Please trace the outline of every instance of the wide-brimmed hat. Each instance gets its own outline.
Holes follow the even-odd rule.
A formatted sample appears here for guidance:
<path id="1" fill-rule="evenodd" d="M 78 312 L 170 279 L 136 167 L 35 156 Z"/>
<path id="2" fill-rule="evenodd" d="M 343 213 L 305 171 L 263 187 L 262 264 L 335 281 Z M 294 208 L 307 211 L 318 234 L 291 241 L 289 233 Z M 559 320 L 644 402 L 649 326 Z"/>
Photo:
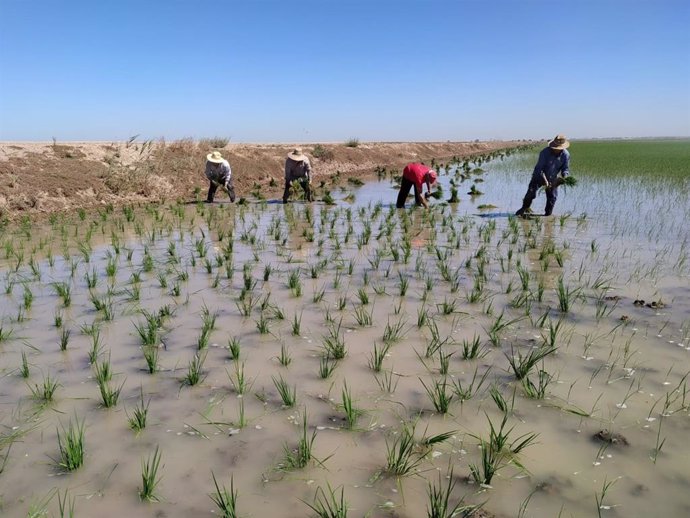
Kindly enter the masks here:
<path id="1" fill-rule="evenodd" d="M 290 153 L 288 153 L 287 157 L 295 161 L 304 161 L 308 158 L 304 155 L 302 149 L 298 147 L 293 149 Z"/>
<path id="2" fill-rule="evenodd" d="M 563 134 L 559 134 L 552 140 L 548 144 L 550 148 L 557 150 L 563 150 L 569 147 L 570 143 Z"/>
<path id="3" fill-rule="evenodd" d="M 213 152 L 207 155 L 207 159 L 209 162 L 216 163 L 221 163 L 225 160 L 224 159 L 219 151 L 213 151 Z"/>
<path id="4" fill-rule="evenodd" d="M 437 175 L 436 171 L 432 170 L 429 170 L 427 173 L 429 179 L 429 183 L 432 184 L 434 184 L 435 183 L 437 179 Z"/>

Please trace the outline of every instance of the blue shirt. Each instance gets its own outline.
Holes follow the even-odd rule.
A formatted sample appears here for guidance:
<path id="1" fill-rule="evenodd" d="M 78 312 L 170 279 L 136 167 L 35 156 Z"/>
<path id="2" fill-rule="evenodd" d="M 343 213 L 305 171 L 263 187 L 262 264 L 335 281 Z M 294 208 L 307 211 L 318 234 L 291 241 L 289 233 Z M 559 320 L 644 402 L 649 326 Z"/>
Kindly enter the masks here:
<path id="1" fill-rule="evenodd" d="M 542 173 L 546 176 L 549 183 L 554 182 L 559 172 L 564 177 L 569 175 L 569 162 L 570 156 L 568 150 L 562 150 L 559 155 L 554 154 L 550 147 L 546 147 L 540 152 L 538 160 L 533 173 L 533 177 L 541 178 Z"/>

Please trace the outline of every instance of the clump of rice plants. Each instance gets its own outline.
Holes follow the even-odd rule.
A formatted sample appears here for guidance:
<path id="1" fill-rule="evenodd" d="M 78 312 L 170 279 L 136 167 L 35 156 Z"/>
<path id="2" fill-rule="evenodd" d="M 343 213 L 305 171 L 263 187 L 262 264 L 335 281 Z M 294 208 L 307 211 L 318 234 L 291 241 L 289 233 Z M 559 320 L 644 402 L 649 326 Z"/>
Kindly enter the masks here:
<path id="1" fill-rule="evenodd" d="M 355 426 L 358 419 L 363 413 L 363 411 L 355 406 L 351 393 L 345 381 L 341 394 L 342 400 L 342 408 L 345 413 L 345 417 L 348 429 L 353 429 Z"/>
<path id="2" fill-rule="evenodd" d="M 337 360 L 343 359 L 346 355 L 347 351 L 344 338 L 340 332 L 342 322 L 342 318 L 337 326 L 329 326 L 329 334 L 323 338 L 323 346 L 325 355 L 330 358 Z"/>
<path id="3" fill-rule="evenodd" d="M 30 374 L 30 370 L 28 361 L 26 353 L 26 351 L 22 351 L 21 355 L 22 357 L 22 361 L 21 365 L 19 369 L 20 375 L 24 378 L 28 378 Z"/>
<path id="4" fill-rule="evenodd" d="M 272 377 L 273 382 L 280 397 L 284 406 L 289 408 L 295 406 L 296 402 L 296 386 L 293 385 L 292 388 L 280 375 L 279 378 Z"/>
<path id="5" fill-rule="evenodd" d="M 556 352 L 558 348 L 554 347 L 544 347 L 536 349 L 531 349 L 528 354 L 524 355 L 518 350 L 517 355 L 511 345 L 511 355 L 504 353 L 514 374 L 516 379 L 521 380 L 526 377 L 535 365 L 546 357 Z"/>
<path id="6" fill-rule="evenodd" d="M 206 359 L 206 352 L 202 353 L 196 353 L 189 364 L 187 373 L 182 381 L 183 385 L 194 386 L 200 383 L 205 377 L 203 373 L 203 366 Z"/>
<path id="7" fill-rule="evenodd" d="M 215 492 L 209 495 L 211 499 L 216 505 L 222 518 L 237 518 L 239 515 L 237 511 L 237 506 L 238 492 L 234 487 L 234 477 L 231 477 L 229 492 L 224 485 L 220 487 L 212 470 L 212 476 L 215 488 Z"/>
<path id="8" fill-rule="evenodd" d="M 454 505 L 452 505 L 450 499 L 457 482 L 454 480 L 452 467 L 445 477 L 448 482 L 444 484 L 440 471 L 438 474 L 438 484 L 433 484 L 428 481 L 427 494 L 428 498 L 427 513 L 427 518 L 451 518 L 455 516 L 469 516 L 481 506 L 464 505 L 464 496 Z"/>
<path id="9" fill-rule="evenodd" d="M 158 474 L 160 468 L 161 454 L 158 446 L 157 445 L 152 455 L 146 460 L 142 459 L 141 468 L 142 487 L 139 491 L 139 495 L 142 500 L 146 500 L 154 502 L 159 500 L 156 494 L 156 490 L 161 478 Z"/>
<path id="10" fill-rule="evenodd" d="M 441 381 L 435 380 L 428 387 L 421 378 L 420 381 L 424 387 L 436 411 L 441 414 L 445 414 L 449 411 L 450 405 L 454 398 L 452 391 L 448 390 L 448 384 L 445 376 Z"/>
<path id="11" fill-rule="evenodd" d="M 146 427 L 149 407 L 150 403 L 150 399 L 144 402 L 143 389 L 140 388 L 140 401 L 134 408 L 131 416 L 127 414 L 129 426 L 131 429 L 138 433 Z"/>
<path id="12" fill-rule="evenodd" d="M 317 488 L 314 499 L 312 504 L 305 502 L 306 505 L 315 512 L 318 518 L 347 518 L 348 505 L 344 497 L 344 488 L 341 489 L 339 498 L 335 490 L 328 484 L 328 494 L 320 487 Z"/>
<path id="13" fill-rule="evenodd" d="M 534 433 L 527 433 L 513 439 L 510 437 L 515 427 L 506 428 L 508 415 L 504 415 L 500 425 L 497 429 L 487 416 L 490 428 L 488 440 L 476 435 L 471 435 L 479 441 L 481 452 L 481 464 L 470 463 L 470 470 L 472 479 L 479 484 L 490 485 L 493 478 L 498 471 L 509 464 L 513 464 L 520 469 L 524 469 L 518 458 L 519 453 L 527 447 L 534 443 L 538 435 Z"/>
<path id="14" fill-rule="evenodd" d="M 230 339 L 229 338 L 227 347 L 230 354 L 230 358 L 234 361 L 239 360 L 241 348 L 240 340 L 236 337 L 234 337 Z"/>
<path id="15" fill-rule="evenodd" d="M 34 387 L 29 387 L 32 393 L 32 398 L 45 402 L 53 401 L 55 392 L 60 384 L 57 380 L 53 378 L 49 374 L 44 376 L 41 384 L 34 384 Z"/>
<path id="16" fill-rule="evenodd" d="M 68 471 L 73 471 L 82 466 L 84 459 L 84 422 L 75 418 L 75 422 L 70 421 L 67 428 L 62 427 L 62 434 L 59 429 L 57 433 L 59 452 L 59 457 L 57 461 L 58 466 Z"/>
<path id="17" fill-rule="evenodd" d="M 397 477 L 405 476 L 413 473 L 422 461 L 422 457 L 416 454 L 415 442 L 412 431 L 405 425 L 400 432 L 396 434 L 391 441 L 386 438 L 387 458 L 386 472 Z"/>
<path id="18" fill-rule="evenodd" d="M 324 379 L 328 379 L 332 374 L 337 366 L 337 360 L 333 359 L 328 356 L 322 356 L 320 357 L 318 373 L 320 378 Z"/>
<path id="19" fill-rule="evenodd" d="M 296 448 L 291 448 L 286 444 L 284 447 L 284 463 L 285 469 L 291 470 L 296 469 L 300 469 L 306 467 L 313 458 L 313 446 L 317 433 L 315 428 L 311 434 L 308 433 L 307 417 L 306 412 L 303 415 L 300 438 Z"/>

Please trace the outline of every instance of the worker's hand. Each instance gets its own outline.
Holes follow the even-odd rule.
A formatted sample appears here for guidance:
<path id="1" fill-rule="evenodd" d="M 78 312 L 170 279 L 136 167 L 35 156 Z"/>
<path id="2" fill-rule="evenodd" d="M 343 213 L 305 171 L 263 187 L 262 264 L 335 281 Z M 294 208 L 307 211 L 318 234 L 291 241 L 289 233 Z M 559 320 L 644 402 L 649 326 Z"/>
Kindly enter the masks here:
<path id="1" fill-rule="evenodd" d="M 431 197 L 431 193 L 430 192 L 426 192 L 424 195 L 425 199 L 427 199 L 427 200 Z"/>

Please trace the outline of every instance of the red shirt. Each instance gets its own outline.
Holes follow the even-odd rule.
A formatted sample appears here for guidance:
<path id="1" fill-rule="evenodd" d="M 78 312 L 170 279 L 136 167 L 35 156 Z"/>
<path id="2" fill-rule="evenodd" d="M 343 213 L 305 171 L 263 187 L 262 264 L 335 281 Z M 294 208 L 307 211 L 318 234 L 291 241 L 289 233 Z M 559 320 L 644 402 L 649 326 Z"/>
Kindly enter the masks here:
<path id="1" fill-rule="evenodd" d="M 410 163 L 403 169 L 403 178 L 404 178 L 414 183 L 418 190 L 421 192 L 423 185 L 425 181 L 425 175 L 432 169 L 420 163 Z"/>

